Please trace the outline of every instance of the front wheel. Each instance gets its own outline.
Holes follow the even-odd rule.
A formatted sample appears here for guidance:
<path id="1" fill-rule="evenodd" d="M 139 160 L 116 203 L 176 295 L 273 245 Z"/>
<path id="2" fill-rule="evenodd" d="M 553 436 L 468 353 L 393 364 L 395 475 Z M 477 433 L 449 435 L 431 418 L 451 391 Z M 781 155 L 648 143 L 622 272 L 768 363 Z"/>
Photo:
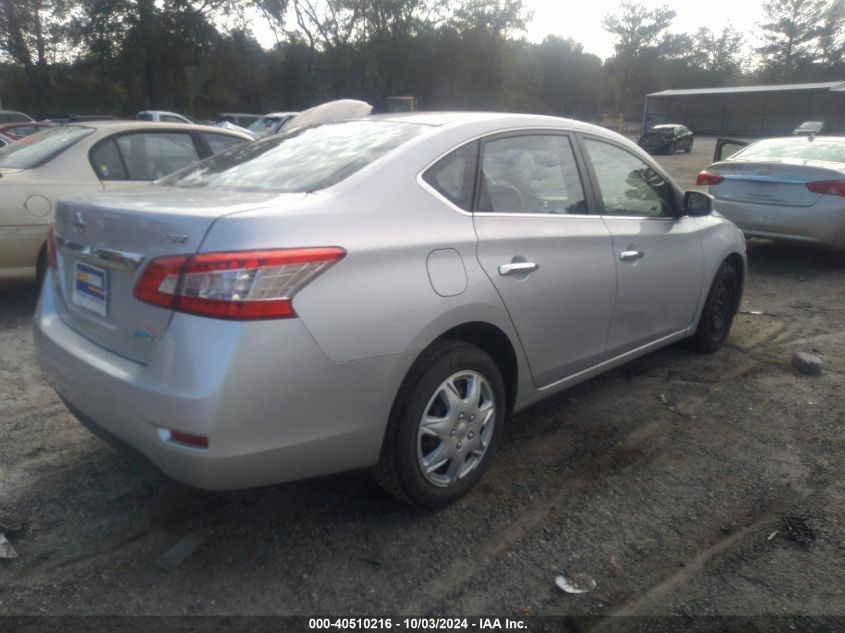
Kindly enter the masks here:
<path id="1" fill-rule="evenodd" d="M 728 337 L 734 316 L 737 310 L 739 298 L 739 281 L 736 271 L 733 266 L 725 262 L 720 267 L 715 276 L 706 300 L 697 329 L 691 340 L 692 347 L 698 351 L 706 353 L 711 353 L 720 349 Z"/>
<path id="2" fill-rule="evenodd" d="M 435 344 L 421 354 L 405 378 L 392 409 L 380 458 L 374 473 L 376 480 L 389 492 L 410 503 L 428 507 L 438 507 L 451 503 L 464 495 L 476 484 L 488 467 L 503 427 L 506 409 L 506 398 L 500 371 L 491 357 L 478 347 L 464 342 L 447 340 Z"/>
<path id="3" fill-rule="evenodd" d="M 694 141 L 690 140 L 685 150 L 686 153 L 690 153 L 693 147 L 693 142 Z"/>

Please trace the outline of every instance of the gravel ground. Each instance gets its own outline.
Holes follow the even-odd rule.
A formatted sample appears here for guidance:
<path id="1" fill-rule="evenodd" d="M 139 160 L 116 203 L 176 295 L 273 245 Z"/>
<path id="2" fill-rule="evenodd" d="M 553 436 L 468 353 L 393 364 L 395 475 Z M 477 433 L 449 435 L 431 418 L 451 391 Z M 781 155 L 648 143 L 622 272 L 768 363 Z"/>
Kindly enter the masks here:
<path id="1" fill-rule="evenodd" d="M 743 307 L 725 349 L 705 357 L 675 345 L 590 381 L 513 417 L 489 474 L 474 493 L 452 507 L 434 513 L 402 507 L 361 473 L 240 492 L 209 494 L 170 481 L 151 466 L 112 449 L 82 429 L 42 380 L 34 358 L 31 327 L 37 293 L 27 285 L 0 291 L 0 505 L 27 518 L 26 530 L 10 538 L 20 558 L 0 561 L 0 615 L 280 614 L 553 615 L 845 615 L 845 400 L 845 256 L 755 240 L 749 243 L 750 276 Z M 697 139 L 694 151 L 660 158 L 683 184 L 690 185 L 712 155 L 713 139 Z M 152 563 L 186 534 L 201 537 L 202 545 L 176 568 L 166 572 Z M 595 578 L 598 587 L 588 595 L 565 595 L 555 588 L 555 576 L 583 572 Z M 820 376 L 801 375 L 789 365 L 794 351 L 817 353 L 825 362 Z M 791 541 L 784 528 L 785 515 L 803 517 L 816 535 L 809 546 Z"/>

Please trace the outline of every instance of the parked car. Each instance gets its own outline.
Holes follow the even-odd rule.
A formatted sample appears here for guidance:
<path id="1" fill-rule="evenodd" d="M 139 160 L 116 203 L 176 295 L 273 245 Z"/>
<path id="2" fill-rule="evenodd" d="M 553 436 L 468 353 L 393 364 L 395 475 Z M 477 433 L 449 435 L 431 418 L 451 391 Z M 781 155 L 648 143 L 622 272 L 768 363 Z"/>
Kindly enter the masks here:
<path id="1" fill-rule="evenodd" d="M 29 122 L 33 120 L 31 117 L 21 112 L 10 110 L 0 110 L 0 124 L 6 123 L 25 122 Z"/>
<path id="2" fill-rule="evenodd" d="M 116 120 L 128 120 L 122 117 L 111 115 L 105 115 L 89 114 L 85 115 L 65 113 L 45 113 L 36 115 L 36 120 L 40 123 L 47 123 L 58 124 L 75 123 L 95 121 Z"/>
<path id="3" fill-rule="evenodd" d="M 793 135 L 811 135 L 809 134 L 817 135 L 827 131 L 824 122 L 820 121 L 805 121 L 793 130 Z"/>
<path id="4" fill-rule="evenodd" d="M 248 126 L 248 129 L 260 137 L 274 134 L 279 131 L 286 122 L 299 113 L 297 112 L 275 112 L 266 114 Z"/>
<path id="5" fill-rule="evenodd" d="M 237 125 L 228 121 L 220 121 L 222 122 L 215 123 L 214 126 L 215 127 L 237 131 L 247 135 L 254 140 L 260 136 L 250 130 Z"/>
<path id="6" fill-rule="evenodd" d="M 140 120 L 157 122 L 174 123 L 195 124 L 195 120 L 193 120 L 189 117 L 174 112 L 155 110 L 137 112 L 135 119 Z"/>
<path id="7" fill-rule="evenodd" d="M 707 187 L 716 200 L 718 212 L 738 225 L 747 236 L 841 248 L 845 248 L 845 137 L 790 136 L 760 140 L 752 144 L 738 140 L 718 139 L 713 164 L 698 174 L 696 185 Z"/>
<path id="8" fill-rule="evenodd" d="M 650 154 L 661 154 L 670 153 L 682 149 L 688 153 L 692 150 L 694 139 L 694 133 L 685 126 L 680 124 L 661 124 L 645 130 L 638 139 L 638 144 Z"/>
<path id="9" fill-rule="evenodd" d="M 14 140 L 18 140 L 32 134 L 53 127 L 48 123 L 20 122 L 0 125 L 0 133 Z"/>
<path id="10" fill-rule="evenodd" d="M 64 196 L 142 185 L 212 154 L 249 140 L 247 135 L 220 129 L 172 124 L 150 124 L 128 122 L 93 122 L 85 124 L 56 126 L 32 135 L 0 149 L 0 281 L 41 275 L 46 268 L 46 237 L 57 199 Z"/>
<path id="11" fill-rule="evenodd" d="M 217 115 L 215 123 L 220 123 L 225 121 L 243 128 L 247 128 L 256 121 L 263 117 L 257 114 L 231 113 L 222 113 Z"/>
<path id="12" fill-rule="evenodd" d="M 510 413 L 666 344 L 690 337 L 695 347 L 711 353 L 724 343 L 741 298 L 746 271 L 744 243 L 737 227 L 711 212 L 711 197 L 697 191 L 684 194 L 655 161 L 623 136 L 582 122 L 543 116 L 460 113 L 379 116 L 299 128 L 244 145 L 189 167 L 144 189 L 63 200 L 58 207 L 47 276 L 35 320 L 35 336 L 42 372 L 83 424 L 135 448 L 175 479 L 206 489 L 237 489 L 368 467 L 391 493 L 425 507 L 443 505 L 467 493 L 487 469 Z"/>

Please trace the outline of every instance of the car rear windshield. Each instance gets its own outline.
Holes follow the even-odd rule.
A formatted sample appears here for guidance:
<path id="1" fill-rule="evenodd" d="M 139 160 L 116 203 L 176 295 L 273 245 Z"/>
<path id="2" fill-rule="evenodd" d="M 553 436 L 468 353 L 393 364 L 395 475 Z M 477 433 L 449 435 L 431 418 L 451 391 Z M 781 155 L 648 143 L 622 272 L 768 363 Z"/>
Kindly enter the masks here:
<path id="1" fill-rule="evenodd" d="M 217 190 L 267 192 L 310 192 L 334 185 L 383 155 L 426 130 L 428 126 L 392 121 L 357 120 L 301 128 L 237 147 L 189 167 L 159 181 L 160 184 L 189 188 L 207 188 Z"/>
<path id="2" fill-rule="evenodd" d="M 0 168 L 29 169 L 37 167 L 54 158 L 85 136 L 93 132 L 93 128 L 79 126 L 61 125 L 26 137 L 1 149 L 0 150 Z"/>
<path id="3" fill-rule="evenodd" d="M 827 139 L 817 138 L 813 141 L 803 137 L 799 139 L 769 139 L 760 141 L 749 146 L 731 157 L 732 159 L 753 160 L 814 160 L 845 163 L 845 139 Z"/>

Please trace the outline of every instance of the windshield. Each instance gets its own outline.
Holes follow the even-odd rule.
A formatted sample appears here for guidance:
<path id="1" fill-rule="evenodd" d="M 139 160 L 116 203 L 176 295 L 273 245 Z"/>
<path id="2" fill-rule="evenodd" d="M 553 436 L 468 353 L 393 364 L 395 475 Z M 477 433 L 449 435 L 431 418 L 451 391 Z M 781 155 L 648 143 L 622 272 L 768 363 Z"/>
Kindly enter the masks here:
<path id="1" fill-rule="evenodd" d="M 820 138 L 810 141 L 805 137 L 798 139 L 771 139 L 763 140 L 753 144 L 733 155 L 730 159 L 753 160 L 814 160 L 845 163 L 845 139 L 824 139 Z"/>
<path id="2" fill-rule="evenodd" d="M 82 138 L 93 132 L 93 128 L 66 125 L 62 125 L 31 135 L 0 149 L 0 168 L 29 169 L 39 166 L 54 158 Z"/>
<path id="3" fill-rule="evenodd" d="M 359 120 L 301 128 L 236 147 L 160 180 L 159 184 L 191 188 L 207 188 L 217 190 L 261 192 L 308 192 L 326 188 L 339 182 L 391 150 L 426 130 L 428 126 L 392 121 Z"/>

